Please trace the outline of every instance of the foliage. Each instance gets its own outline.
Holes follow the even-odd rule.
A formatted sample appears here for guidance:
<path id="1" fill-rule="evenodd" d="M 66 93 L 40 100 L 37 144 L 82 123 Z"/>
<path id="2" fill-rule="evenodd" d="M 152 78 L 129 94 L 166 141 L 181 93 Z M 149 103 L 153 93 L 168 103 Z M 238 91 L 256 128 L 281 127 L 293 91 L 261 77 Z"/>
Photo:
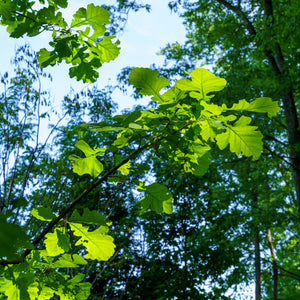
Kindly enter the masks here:
<path id="1" fill-rule="evenodd" d="M 144 68 L 135 68 L 130 74 L 130 83 L 144 95 L 150 95 L 157 104 L 154 108 L 142 109 L 98 120 L 81 126 L 81 130 L 88 129 L 99 136 L 102 146 L 91 148 L 84 138 L 76 142 L 75 147 L 85 154 L 70 154 L 66 146 L 63 154 L 70 159 L 74 172 L 80 175 L 84 175 L 77 185 L 71 185 L 66 200 L 56 203 L 49 198 L 47 205 L 40 206 L 32 199 L 28 208 L 24 205 L 7 207 L 1 214 L 1 224 L 4 229 L 11 232 L 9 236 L 3 231 L 0 236 L 3 247 L 0 273 L 1 293 L 9 299 L 50 299 L 56 295 L 63 299 L 87 299 L 90 293 L 91 283 L 86 282 L 85 274 L 75 270 L 80 270 L 92 261 L 107 261 L 113 258 L 116 245 L 112 236 L 115 225 L 95 207 L 95 197 L 91 203 L 82 202 L 100 188 L 105 189 L 109 183 L 116 189 L 125 182 L 132 180 L 137 190 L 146 194 L 135 205 L 138 210 L 139 217 L 154 211 L 158 213 L 172 214 L 172 197 L 167 187 L 160 183 L 145 184 L 147 180 L 141 180 L 152 173 L 142 165 L 151 151 L 154 162 L 164 155 L 167 162 L 184 174 L 203 175 L 207 172 L 210 163 L 214 158 L 216 148 L 223 150 L 228 147 L 230 151 L 240 157 L 251 157 L 256 161 L 260 156 L 263 148 L 262 135 L 256 126 L 251 125 L 251 117 L 238 115 L 243 111 L 265 113 L 274 117 L 279 109 L 278 104 L 265 97 L 261 97 L 249 102 L 242 100 L 230 108 L 224 103 L 218 105 L 213 99 L 212 92 L 222 91 L 227 81 L 204 69 L 198 68 L 192 71 L 187 78 L 179 79 L 171 88 L 168 78 L 159 76 L 159 72 Z M 74 65 L 70 70 L 70 76 L 86 82 L 94 82 L 98 74 L 94 69 L 115 58 L 118 53 L 117 45 L 111 42 L 112 37 L 106 36 L 104 24 L 108 23 L 109 15 L 103 8 L 90 5 L 77 11 L 69 28 L 59 12 L 59 7 L 67 7 L 67 1 L 49 1 L 48 6 L 38 10 L 34 10 L 31 3 L 24 3 L 16 1 L 2 5 L 0 11 L 2 24 L 7 25 L 12 37 L 19 37 L 25 34 L 32 35 L 38 34 L 43 30 L 53 30 L 52 51 L 42 49 L 37 56 L 41 66 L 53 65 L 63 60 Z M 34 149 L 27 149 L 32 158 L 28 172 L 38 175 L 40 171 L 31 169 L 36 161 L 35 156 L 41 148 L 37 140 Z M 21 176 L 23 170 L 18 170 L 18 154 L 14 160 L 16 167 L 8 174 L 9 182 L 15 183 L 15 175 Z M 151 260 L 148 269 L 142 270 L 142 277 L 146 279 L 150 271 L 157 267 Z M 9 141 L 6 145 L 14 145 L 14 149 L 8 148 L 7 153 L 12 153 L 22 143 Z M 28 189 L 39 186 L 35 179 L 31 178 Z M 229 259 L 225 266 L 219 266 L 224 273 L 232 263 Z M 33 103 L 40 100 L 40 94 L 35 94 L 36 98 L 26 97 Z M 66 100 L 66 105 L 72 112 L 72 101 Z M 21 206 L 25 217 L 17 218 Z M 192 238 L 186 236 L 185 251 Z M 197 291 L 191 287 L 191 297 L 197 296 Z M 162 264 L 168 265 L 171 261 L 161 258 Z M 40 120 L 41 116 L 34 106 L 33 111 Z M 18 180 L 19 184 L 27 186 L 27 181 Z M 182 221 L 183 229 L 187 230 L 188 223 Z M 20 195 L 26 200 L 26 194 L 24 188 Z M 42 157 L 47 160 L 51 163 L 51 155 Z M 13 112 L 16 119 L 14 127 L 20 115 Z M 67 181 L 73 175 L 64 175 Z M 31 91 L 31 81 L 26 90 Z M 87 138 L 89 133 L 80 133 Z M 32 216 L 31 222 L 23 225 Z M 58 204 L 63 204 L 62 208 L 58 210 Z M 9 123 L 4 117 L 3 124 Z M 186 274 L 186 269 L 182 269 L 182 274 Z M 182 220 L 188 220 L 186 214 Z M 71 132 L 66 128 L 66 135 Z M 109 235 L 109 227 L 113 227 Z M 4 206 L 11 203 L 3 202 Z M 95 178 L 93 181 L 87 175 Z M 207 247 L 211 246 L 209 239 Z M 37 228 L 41 228 L 36 235 Z M 30 210 L 31 216 L 27 217 Z M 223 220 L 221 215 L 219 222 Z M 177 266 L 179 273 L 181 268 Z M 85 184 L 83 189 L 81 183 Z"/>

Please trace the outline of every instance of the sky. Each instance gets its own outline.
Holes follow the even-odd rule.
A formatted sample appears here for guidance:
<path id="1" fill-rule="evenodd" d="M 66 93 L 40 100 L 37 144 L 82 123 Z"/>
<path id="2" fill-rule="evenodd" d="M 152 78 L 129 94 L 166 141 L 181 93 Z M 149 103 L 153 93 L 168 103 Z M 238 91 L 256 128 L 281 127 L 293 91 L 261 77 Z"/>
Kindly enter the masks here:
<path id="1" fill-rule="evenodd" d="M 125 66 L 142 67 L 148 67 L 152 64 L 163 64 L 163 57 L 156 55 L 167 43 L 171 43 L 176 41 L 183 42 L 185 38 L 185 29 L 178 15 L 169 11 L 167 0 L 150 0 L 152 8 L 150 14 L 144 11 L 138 12 L 130 12 L 128 20 L 124 32 L 118 37 L 121 42 L 121 51 L 119 57 L 113 61 L 105 64 L 98 70 L 100 75 L 96 85 L 100 89 L 106 85 L 116 83 L 116 76 Z M 33 49 L 37 51 L 41 48 L 49 48 L 48 43 L 50 38 L 50 34 L 45 34 L 30 38 L 14 39 L 10 38 L 4 27 L 0 27 L 0 39 L 4 45 L 0 49 L 0 58 L 1 64 L 0 71 L 1 75 L 7 71 L 11 74 L 12 68 L 10 61 L 14 54 L 16 48 L 28 42 Z M 84 85 L 74 79 L 70 79 L 68 73 L 68 66 L 65 63 L 44 69 L 52 74 L 54 81 L 50 84 L 45 82 L 44 88 L 50 89 L 56 103 L 66 95 L 67 95 L 71 87 L 76 91 L 81 90 Z M 67 20 L 71 20 L 71 17 L 79 7 L 83 7 L 90 3 L 99 4 L 100 0 L 69 0 L 69 8 L 62 11 Z M 132 107 L 136 102 L 130 98 L 130 95 L 124 95 L 116 90 L 113 100 L 118 103 L 120 110 L 124 108 Z M 108 0 L 100 3 L 112 4 L 116 1 Z"/>

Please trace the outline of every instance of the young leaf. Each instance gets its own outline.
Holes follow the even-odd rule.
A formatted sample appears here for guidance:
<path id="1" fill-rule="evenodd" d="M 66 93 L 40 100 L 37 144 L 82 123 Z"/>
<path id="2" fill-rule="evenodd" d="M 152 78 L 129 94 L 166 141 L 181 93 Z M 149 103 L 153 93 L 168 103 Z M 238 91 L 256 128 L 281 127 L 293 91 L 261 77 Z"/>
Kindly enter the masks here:
<path id="1" fill-rule="evenodd" d="M 68 251 L 69 251 L 70 242 L 68 236 L 61 231 L 60 229 L 56 228 L 55 228 L 53 233 L 49 233 L 44 237 L 46 237 L 45 242 L 46 249 L 49 256 L 56 256 L 64 253 Z"/>
<path id="2" fill-rule="evenodd" d="M 249 126 L 252 119 L 243 115 L 239 120 L 235 122 L 233 126 L 227 125 L 225 132 L 217 135 L 216 138 L 217 144 L 221 150 L 225 149 L 229 143 L 230 147 L 230 151 L 236 154 L 237 156 L 241 154 L 248 157 L 253 156 L 253 160 L 257 160 L 261 154 L 263 144 L 262 139 L 262 134 L 258 131 L 256 126 Z"/>
<path id="3" fill-rule="evenodd" d="M 83 26 L 92 26 L 99 36 L 103 35 L 106 29 L 104 25 L 102 24 L 109 24 L 110 22 L 109 20 L 110 16 L 107 10 L 102 7 L 98 6 L 96 6 L 93 4 L 88 4 L 87 9 L 83 8 L 79 8 L 77 12 L 73 15 L 73 19 L 71 25 L 72 28 Z"/>
<path id="4" fill-rule="evenodd" d="M 73 170 L 73 171 L 79 175 L 88 174 L 92 176 L 92 177 L 96 177 L 101 173 L 103 169 L 103 165 L 102 164 L 96 157 L 97 156 L 101 156 L 101 154 L 107 149 L 103 148 L 94 147 L 94 149 L 90 148 L 90 147 L 85 141 L 81 140 L 75 144 L 75 148 L 76 147 L 81 150 L 85 154 L 86 158 L 81 158 L 75 155 L 70 155 L 69 158 L 72 164 Z"/>
<path id="5" fill-rule="evenodd" d="M 88 259 L 104 261 L 107 261 L 113 254 L 115 247 L 112 236 L 107 235 L 108 227 L 104 226 L 100 226 L 100 227 L 93 231 L 87 231 L 90 229 L 87 227 L 85 227 L 80 224 L 74 223 L 69 223 L 72 231 L 74 231 L 74 235 L 81 238 L 74 245 L 83 245 L 85 248 L 86 246 L 87 254 L 84 256 Z"/>
<path id="6" fill-rule="evenodd" d="M 198 69 L 193 70 L 190 74 L 192 78 L 191 80 L 186 78 L 178 80 L 176 83 L 177 88 L 183 91 L 191 91 L 190 96 L 199 100 L 206 100 L 211 98 L 215 95 L 207 95 L 208 93 L 222 90 L 226 84 L 226 80 L 217 76 L 213 74 L 209 71 L 205 69 L 201 68 L 196 68 Z"/>
<path id="7" fill-rule="evenodd" d="M 227 108 L 225 104 L 221 106 L 226 110 L 249 111 L 250 111 L 262 113 L 267 113 L 269 117 L 273 117 L 277 115 L 277 113 L 280 109 L 280 108 L 277 101 L 272 101 L 272 99 L 267 97 L 261 97 L 249 102 L 245 100 L 240 100 L 237 104 L 233 104 L 232 108 Z"/>
<path id="8" fill-rule="evenodd" d="M 0 277 L 0 292 L 4 293 L 7 297 L 7 300 L 21 300 L 20 295 L 20 290 L 17 285 L 14 284 L 13 281 L 7 279 L 3 277 Z"/>
<path id="9" fill-rule="evenodd" d="M 101 162 L 99 162 L 95 156 L 87 157 L 89 158 L 81 158 L 75 155 L 70 155 L 69 158 L 71 162 L 73 168 L 73 172 L 79 174 L 77 175 L 81 176 L 85 174 L 88 174 L 95 178 L 96 177 L 102 172 L 103 168 L 103 166 Z"/>
<path id="10" fill-rule="evenodd" d="M 153 210 L 158 213 L 162 213 L 163 212 L 167 214 L 171 214 L 173 212 L 172 203 L 173 198 L 172 197 L 168 190 L 165 186 L 158 183 L 153 183 L 152 185 L 146 186 L 142 185 L 138 186 L 137 190 L 139 191 L 143 191 L 145 193 L 145 197 L 143 197 L 140 201 L 143 208 L 143 210 L 147 210 L 149 208 Z"/>
<path id="11" fill-rule="evenodd" d="M 93 147 L 95 148 L 93 150 L 85 141 L 81 140 L 79 140 L 75 145 L 75 147 L 79 149 L 83 152 L 84 152 L 85 156 L 88 157 L 94 155 L 100 155 L 105 152 L 106 149 L 104 148 Z"/>
<path id="12" fill-rule="evenodd" d="M 87 263 L 87 262 L 84 258 L 77 254 L 65 254 L 61 256 L 60 256 L 58 260 L 54 262 L 55 263 L 51 266 L 54 268 L 74 268 L 79 266 L 77 265 L 86 265 Z"/>
<path id="13" fill-rule="evenodd" d="M 153 95 L 152 100 L 164 102 L 164 99 L 160 93 L 161 89 L 169 85 L 169 82 L 167 78 L 163 77 L 158 77 L 159 73 L 158 71 L 151 70 L 147 68 L 135 68 L 130 72 L 129 83 L 136 87 L 136 88 L 140 88 L 140 93 L 143 95 Z"/>

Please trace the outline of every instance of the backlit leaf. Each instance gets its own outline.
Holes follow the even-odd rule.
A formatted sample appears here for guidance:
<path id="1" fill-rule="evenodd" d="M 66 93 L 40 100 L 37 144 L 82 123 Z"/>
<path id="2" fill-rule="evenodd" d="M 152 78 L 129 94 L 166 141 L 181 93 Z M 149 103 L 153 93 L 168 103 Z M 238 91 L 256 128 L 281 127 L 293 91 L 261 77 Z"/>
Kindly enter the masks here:
<path id="1" fill-rule="evenodd" d="M 181 90 L 184 91 L 191 91 L 190 96 L 199 100 L 206 100 L 211 98 L 215 95 L 207 95 L 209 93 L 222 90 L 226 84 L 226 80 L 215 75 L 209 71 L 205 69 L 201 68 L 197 68 L 190 73 L 191 76 L 191 80 L 186 78 L 178 80 L 175 85 Z"/>
<path id="2" fill-rule="evenodd" d="M 249 111 L 250 111 L 262 113 L 267 113 L 269 117 L 273 117 L 277 115 L 277 113 L 280 109 L 280 108 L 277 101 L 272 101 L 272 99 L 267 97 L 260 97 L 262 98 L 257 98 L 250 102 L 245 101 L 247 100 L 241 100 L 230 108 L 227 108 L 225 104 L 221 106 L 226 110 Z"/>
<path id="3" fill-rule="evenodd" d="M 162 89 L 170 84 L 167 78 L 163 77 L 158 77 L 159 73 L 158 71 L 151 70 L 147 68 L 135 68 L 130 72 L 129 83 L 136 87 L 136 88 L 140 88 L 140 93 L 143 95 L 153 95 L 152 100 L 159 101 L 164 101 L 164 99 L 160 93 L 161 89 Z"/>
<path id="4" fill-rule="evenodd" d="M 69 223 L 72 231 L 74 231 L 74 235 L 81 238 L 74 245 L 83 245 L 86 249 L 88 253 L 84 256 L 88 259 L 104 261 L 107 261 L 113 254 L 115 247 L 112 236 L 107 235 L 108 227 L 104 226 L 100 226 L 100 227 L 93 231 L 87 231 L 90 229 L 87 227 L 85 227 L 80 224 L 74 223 Z"/>
<path id="5" fill-rule="evenodd" d="M 50 222 L 55 216 L 55 215 L 49 207 L 36 207 L 32 209 L 31 214 L 36 218 L 42 221 L 46 221 Z"/>
<path id="6" fill-rule="evenodd" d="M 68 251 L 69 251 L 70 242 L 69 239 L 66 234 L 65 234 L 59 229 L 55 228 L 53 233 L 49 233 L 44 237 L 46 237 L 45 242 L 46 249 L 49 256 L 56 256 L 64 253 Z"/>
<path id="7" fill-rule="evenodd" d="M 216 138 L 217 144 L 221 150 L 225 149 L 229 143 L 230 151 L 234 153 L 238 156 L 241 154 L 248 157 L 253 156 L 253 160 L 258 159 L 261 154 L 263 145 L 262 138 L 262 134 L 258 131 L 256 126 L 250 126 L 251 118 L 244 116 L 242 116 L 239 120 L 235 122 L 233 126 L 228 125 L 225 132 L 217 135 Z"/>

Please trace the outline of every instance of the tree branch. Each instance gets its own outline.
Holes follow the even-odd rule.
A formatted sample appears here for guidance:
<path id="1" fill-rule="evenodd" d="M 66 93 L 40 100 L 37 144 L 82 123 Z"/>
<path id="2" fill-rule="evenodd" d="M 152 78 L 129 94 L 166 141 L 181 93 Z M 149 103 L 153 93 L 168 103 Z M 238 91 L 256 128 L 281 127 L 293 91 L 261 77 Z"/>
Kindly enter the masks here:
<path id="1" fill-rule="evenodd" d="M 218 2 L 223 5 L 230 10 L 238 15 L 245 25 L 250 35 L 254 36 L 258 35 L 257 34 L 256 30 L 252 23 L 248 18 L 244 12 L 242 11 L 240 6 L 234 6 L 225 0 L 215 0 Z"/>

